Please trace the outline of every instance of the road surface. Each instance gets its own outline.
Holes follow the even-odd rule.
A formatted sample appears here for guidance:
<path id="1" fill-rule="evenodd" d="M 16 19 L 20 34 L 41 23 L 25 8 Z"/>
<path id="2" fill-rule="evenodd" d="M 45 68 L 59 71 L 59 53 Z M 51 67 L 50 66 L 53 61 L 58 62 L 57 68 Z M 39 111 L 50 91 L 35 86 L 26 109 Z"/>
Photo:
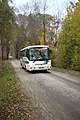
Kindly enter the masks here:
<path id="1" fill-rule="evenodd" d="M 17 75 L 20 80 L 22 87 L 25 93 L 27 93 L 31 99 L 36 109 L 37 106 L 41 111 L 42 115 L 41 114 L 42 118 L 41 120 L 80 120 L 80 78 L 77 78 L 63 73 L 54 71 L 52 70 L 48 72 L 45 73 L 41 72 L 35 72 L 33 73 L 25 71 L 27 70 L 22 69 L 18 60 L 12 60 L 11 62 L 15 70 Z"/>

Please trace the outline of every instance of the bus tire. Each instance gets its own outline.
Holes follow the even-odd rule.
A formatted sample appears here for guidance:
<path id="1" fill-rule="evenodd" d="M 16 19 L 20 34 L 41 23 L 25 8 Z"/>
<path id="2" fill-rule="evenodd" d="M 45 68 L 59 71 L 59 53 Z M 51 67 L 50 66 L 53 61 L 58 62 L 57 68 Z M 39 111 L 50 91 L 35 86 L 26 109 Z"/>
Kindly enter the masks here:
<path id="1" fill-rule="evenodd" d="M 25 66 L 25 70 L 28 70 L 26 68 L 26 64 Z"/>
<path id="2" fill-rule="evenodd" d="M 20 64 L 23 69 L 22 63 L 20 63 Z"/>

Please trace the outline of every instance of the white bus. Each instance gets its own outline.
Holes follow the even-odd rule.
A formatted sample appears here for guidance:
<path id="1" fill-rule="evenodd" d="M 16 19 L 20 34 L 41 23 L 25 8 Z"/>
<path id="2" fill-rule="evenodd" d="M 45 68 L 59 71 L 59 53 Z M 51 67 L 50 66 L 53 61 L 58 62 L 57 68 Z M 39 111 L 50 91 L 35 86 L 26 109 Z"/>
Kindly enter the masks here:
<path id="1" fill-rule="evenodd" d="M 49 47 L 45 45 L 35 45 L 33 46 L 28 46 L 20 50 L 20 63 L 22 67 L 29 71 L 40 70 L 50 70 L 51 69 L 51 65 L 50 54 Z"/>

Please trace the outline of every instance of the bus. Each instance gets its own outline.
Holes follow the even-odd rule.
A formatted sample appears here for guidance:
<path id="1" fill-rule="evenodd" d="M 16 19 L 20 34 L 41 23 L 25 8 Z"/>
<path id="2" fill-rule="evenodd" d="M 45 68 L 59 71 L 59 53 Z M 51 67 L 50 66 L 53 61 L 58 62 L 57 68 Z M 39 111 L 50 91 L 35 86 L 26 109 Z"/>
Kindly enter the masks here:
<path id="1" fill-rule="evenodd" d="M 42 70 L 46 70 L 46 71 L 51 69 L 51 65 L 50 54 L 49 46 L 43 45 L 36 45 L 32 46 L 28 46 L 20 50 L 20 63 L 22 67 L 23 68 L 24 68 L 29 71 Z"/>

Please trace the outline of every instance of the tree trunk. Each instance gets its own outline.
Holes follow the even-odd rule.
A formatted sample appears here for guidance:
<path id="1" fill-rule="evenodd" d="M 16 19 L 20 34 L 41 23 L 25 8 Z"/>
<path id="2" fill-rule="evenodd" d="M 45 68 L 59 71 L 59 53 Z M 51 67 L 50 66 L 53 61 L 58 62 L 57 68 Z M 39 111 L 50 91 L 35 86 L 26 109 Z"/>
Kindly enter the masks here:
<path id="1" fill-rule="evenodd" d="M 9 57 L 9 55 L 10 49 L 8 44 L 7 49 L 7 58 L 6 59 L 10 58 Z"/>
<path id="2" fill-rule="evenodd" d="M 0 36 L 0 59 L 1 61 L 3 57 L 2 52 L 2 40 L 3 38 L 1 34 Z"/>
<path id="3" fill-rule="evenodd" d="M 2 47 L 0 43 L 0 60 L 2 60 Z"/>
<path id="4" fill-rule="evenodd" d="M 0 37 L 0 60 L 2 60 L 2 51 L 1 40 L 1 35 Z"/>

